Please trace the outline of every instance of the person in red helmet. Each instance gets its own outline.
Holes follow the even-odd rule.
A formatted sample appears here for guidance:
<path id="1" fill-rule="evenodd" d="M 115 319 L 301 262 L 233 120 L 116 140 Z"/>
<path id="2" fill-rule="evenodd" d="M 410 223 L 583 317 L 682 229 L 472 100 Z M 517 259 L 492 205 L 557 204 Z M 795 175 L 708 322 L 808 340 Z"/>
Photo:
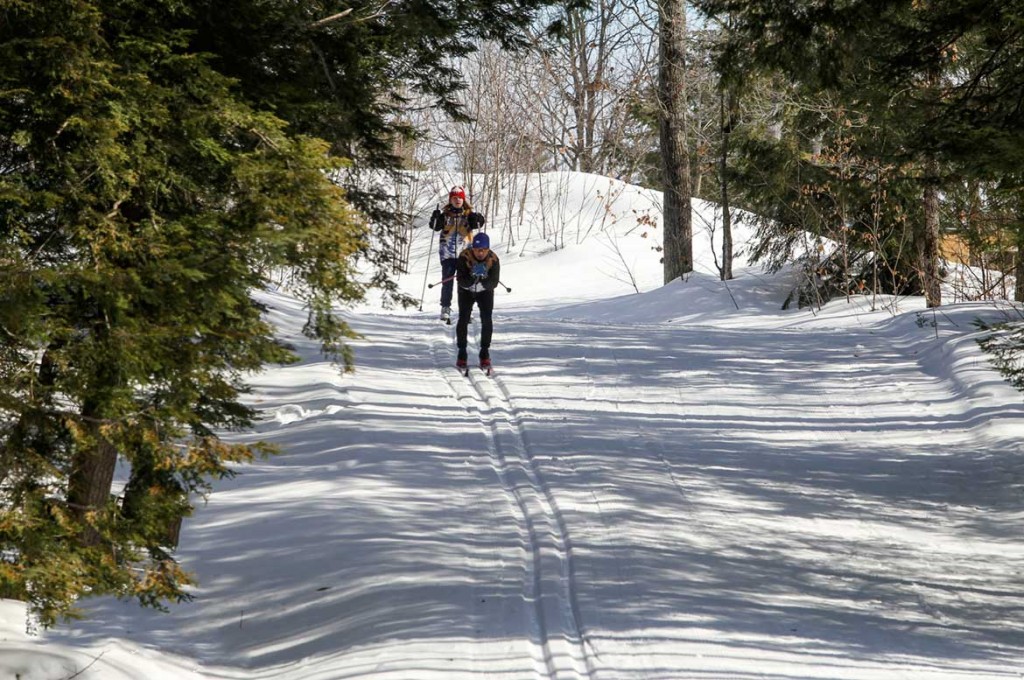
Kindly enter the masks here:
<path id="1" fill-rule="evenodd" d="M 440 232 L 439 254 L 442 272 L 441 305 L 441 320 L 451 323 L 451 307 L 453 295 L 453 282 L 456 272 L 457 258 L 470 240 L 472 231 L 483 227 L 485 220 L 484 216 L 474 211 L 467 200 L 464 188 L 460 186 L 455 186 L 450 190 L 448 203 L 444 208 L 435 210 L 431 216 L 430 225 L 433 230 Z"/>
<path id="2" fill-rule="evenodd" d="M 493 331 L 492 315 L 494 300 L 494 291 L 500 280 L 500 262 L 496 253 L 490 249 L 489 236 L 485 233 L 477 233 L 474 237 L 470 248 L 465 249 L 458 258 L 457 263 L 456 276 L 458 284 L 458 316 L 456 335 L 458 352 L 456 366 L 461 370 L 465 370 L 467 365 L 467 329 L 473 306 L 477 306 L 480 312 L 481 332 L 479 344 L 479 356 L 480 368 L 490 373 L 491 361 L 489 352 Z"/>

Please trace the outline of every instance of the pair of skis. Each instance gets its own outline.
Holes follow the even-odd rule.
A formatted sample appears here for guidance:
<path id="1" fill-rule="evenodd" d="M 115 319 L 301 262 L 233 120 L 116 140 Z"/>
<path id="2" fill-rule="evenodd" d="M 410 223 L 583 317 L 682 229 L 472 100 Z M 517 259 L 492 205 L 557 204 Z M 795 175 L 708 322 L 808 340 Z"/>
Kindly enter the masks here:
<path id="1" fill-rule="evenodd" d="M 479 366 L 479 370 L 484 373 L 488 377 L 493 377 L 494 373 L 493 366 L 490 365 L 486 366 Z M 467 365 L 463 366 L 456 365 L 456 369 L 465 377 L 469 377 L 471 368 Z"/>
<path id="2" fill-rule="evenodd" d="M 479 368 L 487 377 L 493 376 L 493 367 L 489 364 L 487 365 L 480 365 Z M 456 368 L 464 377 L 468 377 L 470 373 L 470 365 L 461 366 L 456 363 Z M 450 316 L 442 316 L 442 321 L 449 325 L 451 324 L 451 320 Z"/>

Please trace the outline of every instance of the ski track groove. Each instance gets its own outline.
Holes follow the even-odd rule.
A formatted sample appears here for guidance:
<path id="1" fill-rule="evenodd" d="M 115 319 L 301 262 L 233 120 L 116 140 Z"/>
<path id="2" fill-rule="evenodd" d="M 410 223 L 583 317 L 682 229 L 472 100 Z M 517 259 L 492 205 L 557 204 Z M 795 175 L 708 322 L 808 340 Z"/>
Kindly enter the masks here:
<path id="1" fill-rule="evenodd" d="M 520 418 L 514 408 L 507 387 L 494 376 L 480 378 L 472 368 L 468 378 L 460 376 L 460 381 L 466 381 L 470 389 L 458 386 L 446 370 L 438 341 L 430 340 L 430 347 L 435 364 L 453 394 L 469 413 L 477 417 L 486 436 L 490 462 L 503 487 L 522 515 L 523 550 L 526 557 L 526 574 L 523 596 L 532 615 L 528 625 L 536 639 L 530 642 L 535 675 L 548 680 L 592 680 L 595 673 L 580 622 L 579 607 L 575 592 L 575 570 L 567 528 L 550 491 L 542 482 L 526 441 Z M 545 554 L 558 560 L 558 584 L 552 585 L 544 565 Z M 503 444 L 502 423 L 506 425 L 512 440 Z M 498 386 L 496 390 L 482 387 L 488 380 Z M 514 453 L 515 459 L 510 465 L 508 450 Z M 554 610 L 545 604 L 554 598 Z M 570 661 L 567 668 L 560 660 L 564 657 Z M 548 541 L 541 540 L 544 535 L 551 537 Z M 548 629 L 554 622 L 555 630 Z"/>
<path id="2" fill-rule="evenodd" d="M 500 394 L 495 396 L 501 406 L 498 410 L 503 411 L 513 437 L 513 446 L 519 455 L 533 490 L 539 494 L 546 517 L 553 521 L 556 530 L 553 534 L 560 563 L 559 596 L 563 618 L 567 626 L 566 636 L 568 644 L 577 648 L 570 648 L 570 654 L 578 677 L 592 678 L 595 674 L 591 656 L 587 652 L 588 642 L 583 628 L 575 585 L 576 576 L 572 542 L 563 516 L 550 489 L 543 481 L 536 459 L 532 454 L 520 416 L 514 406 L 510 392 L 500 376 L 484 378 L 471 374 L 471 380 L 478 391 L 494 409 L 492 402 L 480 385 L 496 385 Z"/>
<path id="3" fill-rule="evenodd" d="M 531 605 L 525 610 L 532 614 L 527 624 L 531 635 L 536 637 L 536 641 L 530 639 L 530 656 L 533 664 L 535 676 L 544 679 L 557 678 L 552 654 L 547 641 L 547 635 L 538 587 L 540 576 L 539 562 L 540 558 L 538 541 L 529 514 L 523 500 L 508 479 L 508 471 L 496 439 L 496 427 L 485 421 L 484 411 L 479 405 L 480 397 L 469 394 L 465 389 L 459 389 L 444 365 L 442 359 L 438 359 L 438 345 L 431 341 L 431 350 L 435 358 L 435 365 L 455 397 L 471 415 L 476 415 L 485 434 L 491 466 L 513 504 L 518 508 L 523 520 L 520 524 L 521 546 L 526 559 L 525 570 L 529 577 L 524 580 L 523 600 Z"/>

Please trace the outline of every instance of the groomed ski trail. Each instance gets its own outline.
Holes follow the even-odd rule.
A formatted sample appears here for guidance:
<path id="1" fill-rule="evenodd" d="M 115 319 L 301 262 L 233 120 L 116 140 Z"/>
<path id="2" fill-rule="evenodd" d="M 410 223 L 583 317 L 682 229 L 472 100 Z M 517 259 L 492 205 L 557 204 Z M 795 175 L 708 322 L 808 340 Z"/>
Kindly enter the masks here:
<path id="1" fill-rule="evenodd" d="M 431 337 L 430 348 L 435 364 L 456 398 L 470 414 L 477 418 L 487 440 L 487 448 L 492 467 L 510 499 L 518 509 L 522 519 L 520 530 L 524 560 L 523 598 L 529 606 L 523 610 L 529 614 L 530 652 L 536 678 L 543 680 L 594 680 L 596 671 L 581 622 L 577 600 L 572 545 L 565 522 L 550 491 L 544 483 L 537 463 L 530 450 L 521 420 L 508 391 L 497 375 L 486 376 L 471 367 L 467 375 L 454 376 L 445 364 L 446 351 L 443 344 L 450 344 L 450 339 L 442 335 Z"/>
<path id="2" fill-rule="evenodd" d="M 157 615 L 114 600 L 89 602 L 97 625 L 54 637 L 96 656 L 114 640 L 182 657 L 181 672 L 130 676 L 169 680 L 756 680 L 1017 680 L 1024 665 L 1024 549 L 1019 541 L 1024 473 L 1019 434 L 1024 426 L 1021 398 L 977 355 L 972 336 L 919 326 L 911 316 L 859 328 L 725 328 L 672 324 L 623 324 L 511 314 L 496 319 L 497 378 L 457 375 L 450 329 L 433 319 L 378 315 L 353 316 L 357 375 L 341 376 L 299 332 L 307 314 L 296 304 L 285 316 L 304 361 L 271 368 L 258 376 L 252 400 L 267 416 L 250 436 L 282 445 L 286 451 L 218 484 L 208 506 L 187 524 L 183 563 L 195 568 L 200 585 L 194 603 Z M 943 321 L 970 329 L 971 309 Z"/>

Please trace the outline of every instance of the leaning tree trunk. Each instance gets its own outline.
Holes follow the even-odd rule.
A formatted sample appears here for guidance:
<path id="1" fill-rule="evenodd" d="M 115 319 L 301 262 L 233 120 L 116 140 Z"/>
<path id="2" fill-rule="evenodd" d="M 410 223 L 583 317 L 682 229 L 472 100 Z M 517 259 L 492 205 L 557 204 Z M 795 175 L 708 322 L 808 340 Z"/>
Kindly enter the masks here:
<path id="1" fill-rule="evenodd" d="M 685 3 L 681 0 L 661 0 L 659 7 L 660 32 L 659 79 L 660 118 L 659 122 L 664 186 L 663 210 L 664 240 L 663 262 L 665 283 L 693 271 L 691 197 L 686 136 L 685 47 L 686 30 Z"/>

